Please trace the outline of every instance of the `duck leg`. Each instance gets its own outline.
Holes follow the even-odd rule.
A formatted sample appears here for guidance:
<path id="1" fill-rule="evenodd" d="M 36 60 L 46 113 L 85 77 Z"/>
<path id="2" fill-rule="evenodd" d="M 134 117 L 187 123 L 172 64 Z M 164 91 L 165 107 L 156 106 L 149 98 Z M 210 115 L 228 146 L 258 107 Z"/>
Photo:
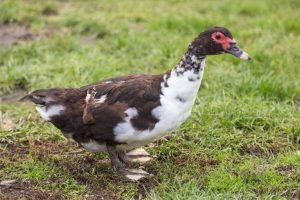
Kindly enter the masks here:
<path id="1" fill-rule="evenodd" d="M 111 163 L 115 169 L 119 172 L 120 169 L 124 169 L 125 167 L 124 165 L 119 158 L 116 150 L 115 146 L 110 145 L 106 145 L 108 153 L 109 153 L 109 158 L 110 156 Z"/>
<path id="2" fill-rule="evenodd" d="M 151 176 L 151 174 L 150 174 L 145 171 L 141 169 L 129 169 L 125 168 L 124 164 L 120 159 L 117 152 L 116 147 L 112 145 L 105 145 L 107 146 L 107 150 L 109 154 L 110 159 L 113 166 L 117 171 L 117 173 L 129 180 L 133 181 L 137 181 L 143 179 L 143 178 Z"/>
<path id="3" fill-rule="evenodd" d="M 131 161 L 131 159 L 129 158 L 124 150 L 121 150 L 117 151 L 118 156 L 120 160 L 124 163 L 129 164 Z"/>

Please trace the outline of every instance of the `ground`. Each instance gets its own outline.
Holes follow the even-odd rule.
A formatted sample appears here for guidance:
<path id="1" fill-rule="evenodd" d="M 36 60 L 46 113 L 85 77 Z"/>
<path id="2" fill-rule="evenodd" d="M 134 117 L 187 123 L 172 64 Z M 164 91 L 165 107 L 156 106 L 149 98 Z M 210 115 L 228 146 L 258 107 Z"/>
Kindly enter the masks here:
<path id="1" fill-rule="evenodd" d="M 0 4 L 0 185 L 0 199 L 142 199 L 300 199 L 300 69 L 299 65 L 300 61 L 300 0 L 278 1 L 267 0 L 255 1 L 248 0 L 200 1 L 91 1 L 26 1 L 2 0 Z M 145 169 L 156 176 L 138 183 L 127 182 L 118 177 L 110 166 L 106 153 L 95 154 L 86 152 L 72 142 L 67 141 L 53 126 L 41 120 L 31 104 L 16 102 L 21 96 L 36 89 L 55 87 L 76 87 L 109 77 L 133 73 L 162 73 L 176 65 L 191 40 L 204 29 L 215 25 L 224 26 L 230 29 L 241 47 L 252 56 L 252 62 L 244 62 L 229 55 L 212 56 L 207 59 L 204 78 L 191 117 L 177 130 L 145 148 L 156 158 L 145 165 Z M 10 184 L 2 181 L 13 180 Z"/>

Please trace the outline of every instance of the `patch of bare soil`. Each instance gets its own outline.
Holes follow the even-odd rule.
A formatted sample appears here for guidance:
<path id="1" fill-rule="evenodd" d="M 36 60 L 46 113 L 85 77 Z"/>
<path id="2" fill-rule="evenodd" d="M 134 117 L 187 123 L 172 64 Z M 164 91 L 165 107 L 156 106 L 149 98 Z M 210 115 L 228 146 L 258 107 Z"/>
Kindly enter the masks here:
<path id="1" fill-rule="evenodd" d="M 0 160 L 3 159 L 4 159 L 11 162 L 16 162 L 21 159 L 27 159 L 27 157 L 29 154 L 29 150 L 28 146 L 24 143 L 18 145 L 1 143 L 0 141 Z"/>
<path id="2" fill-rule="evenodd" d="M 8 45 L 6 46 L 18 44 L 20 42 L 26 42 L 47 37 L 57 31 L 62 32 L 50 24 L 46 25 L 43 31 L 37 32 L 32 31 L 29 25 L 21 23 L 10 23 L 8 24 L 0 24 L 0 45 Z M 51 15 L 52 11 L 48 10 L 45 14 Z"/>
<path id="3" fill-rule="evenodd" d="M 245 155 L 248 154 L 257 156 L 261 156 L 265 155 L 274 154 L 274 155 L 278 154 L 278 153 L 286 148 L 286 145 L 282 143 L 271 143 L 264 146 L 264 147 L 258 144 L 248 144 L 241 147 L 240 150 L 239 149 L 241 155 Z"/>
<path id="4" fill-rule="evenodd" d="M 118 194 L 112 193 L 110 188 L 112 184 L 120 185 L 129 184 L 116 174 L 113 168 L 111 167 L 109 159 L 104 155 L 92 154 L 79 147 L 75 142 L 42 140 L 40 141 L 35 140 L 24 143 L 6 145 L 6 149 L 3 151 L 0 150 L 0 157 L 7 159 L 9 159 L 11 164 L 15 161 L 20 161 L 20 159 L 26 159 L 29 155 L 41 161 L 49 161 L 49 159 L 60 169 L 68 171 L 68 174 L 80 183 L 86 186 L 88 192 L 83 197 L 88 200 L 105 199 L 118 199 L 122 191 Z M 135 198 L 139 199 L 143 197 L 150 191 L 154 184 L 153 179 L 146 179 L 134 184 L 135 184 L 138 190 Z M 30 195 L 31 191 L 34 195 L 41 195 L 36 197 L 38 199 L 43 199 L 43 194 L 35 191 L 32 189 L 24 195 Z M 146 166 L 148 172 L 153 173 L 154 169 L 151 170 L 151 166 Z M 14 190 L 11 189 L 9 190 L 5 190 L 5 194 L 8 194 Z M 60 181 L 56 179 L 47 181 L 53 182 Z M 29 199 L 35 199 L 29 196 L 24 196 Z M 19 194 L 24 194 L 19 192 L 17 197 L 23 197 Z"/>
<path id="5" fill-rule="evenodd" d="M 64 155 L 72 154 L 72 151 L 78 147 L 76 144 L 71 142 L 67 144 L 64 142 L 56 141 L 58 142 L 52 141 L 41 141 L 33 140 L 35 141 L 31 141 L 16 143 L 8 144 L 2 143 L 2 145 L 0 141 L 0 157 L 5 158 L 13 162 L 18 160 L 21 159 L 26 159 L 29 154 L 40 160 L 47 158 L 52 155 L 59 155 L 63 157 L 64 157 Z"/>
<path id="6" fill-rule="evenodd" d="M 109 184 L 116 183 L 116 184 L 120 183 L 121 179 L 116 175 L 115 175 L 114 171 L 110 165 L 109 160 L 106 158 L 102 159 L 92 154 L 87 153 L 79 155 L 75 154 L 70 154 L 66 157 L 60 157 L 59 159 L 55 160 L 55 164 L 60 168 L 66 169 L 71 176 L 80 183 L 87 186 L 89 193 L 85 195 L 85 199 L 117 199 L 116 194 L 111 193 L 108 188 Z"/>
<path id="7" fill-rule="evenodd" d="M 14 120 L 9 116 L 5 114 L 3 114 L 0 110 L 0 129 L 4 130 L 5 131 L 9 131 L 13 130 L 13 129 L 15 125 Z"/>
<path id="8" fill-rule="evenodd" d="M 57 11 L 54 7 L 48 6 L 46 7 L 42 10 L 42 15 L 49 16 L 59 15 L 58 14 L 58 9 Z"/>
<path id="9" fill-rule="evenodd" d="M 81 151 L 76 151 L 80 147 L 74 142 L 60 141 L 40 140 L 32 140 L 34 141 L 29 141 L 29 148 L 31 153 L 35 156 L 39 158 L 47 157 L 49 155 L 60 155 L 62 156 L 70 154 L 74 151 L 76 152 L 77 156 L 79 156 L 80 152 Z"/>
<path id="10" fill-rule="evenodd" d="M 68 171 L 71 176 L 75 178 L 78 182 L 87 186 L 89 192 L 83 197 L 88 200 L 105 199 L 117 199 L 117 197 L 107 189 L 109 183 L 121 181 L 119 177 L 115 175 L 107 158 L 104 159 L 98 158 L 96 154 L 92 154 L 79 147 L 75 142 L 41 140 L 41 141 L 36 140 L 32 141 L 29 141 L 25 143 L 13 144 L 8 144 L 4 149 L 0 150 L 0 157 L 4 159 L 9 160 L 11 165 L 21 159 L 26 159 L 29 155 L 40 161 L 46 161 L 49 159 L 57 165 L 57 167 Z M 50 195 L 32 188 L 25 192 L 23 188 L 28 188 L 28 183 L 18 183 L 16 185 L 17 189 L 13 186 L 12 188 L 4 188 L 4 191 L 0 190 L 5 195 L 4 198 L 0 195 L 0 199 L 19 199 L 23 197 L 27 199 L 47 199 L 46 197 Z M 15 191 L 16 195 L 11 198 L 7 198 Z M 54 179 L 50 182 L 55 182 L 59 180 Z M 51 198 L 50 199 L 63 199 L 61 198 Z M 54 155 L 55 159 L 53 161 L 52 159 Z M 20 191 L 16 190 L 20 187 Z"/>
<path id="11" fill-rule="evenodd" d="M 84 194 L 84 199 L 87 200 L 114 200 L 118 199 L 116 197 L 112 197 L 111 195 L 95 194 L 86 194 L 85 196 Z"/>
<path id="12" fill-rule="evenodd" d="M 294 199 L 297 200 L 295 199 L 299 200 L 300 198 L 300 189 L 298 190 L 292 191 L 290 196 L 293 197 L 290 199 Z"/>
<path id="13" fill-rule="evenodd" d="M 249 154 L 258 156 L 262 154 L 263 153 L 263 149 L 258 145 L 251 144 L 247 144 L 240 148 L 240 152 L 242 155 Z"/>
<path id="14" fill-rule="evenodd" d="M 292 164 L 288 164 L 290 165 L 285 165 L 279 166 L 275 168 L 276 172 L 282 174 L 287 175 L 293 173 L 295 168 Z"/>
<path id="15" fill-rule="evenodd" d="M 53 193 L 48 193 L 44 191 L 42 191 L 36 188 L 34 183 L 28 182 L 17 181 L 13 183 L 6 185 L 1 185 L 0 188 L 0 199 L 11 200 L 27 199 L 38 200 L 42 199 L 49 200 L 56 200 L 65 199 L 61 195 Z"/>
<path id="16" fill-rule="evenodd" d="M 55 165 L 60 168 L 67 170 L 72 177 L 80 183 L 86 186 L 89 192 L 85 195 L 85 199 L 91 200 L 102 199 L 118 199 L 119 195 L 111 192 L 109 188 L 112 184 L 120 185 L 127 184 L 127 181 L 123 179 L 117 175 L 112 167 L 108 158 L 101 156 L 101 158 L 96 154 L 89 153 L 81 148 L 75 143 L 69 143 L 63 147 L 59 147 L 50 143 L 46 144 L 42 144 L 45 148 L 41 147 L 39 143 L 35 142 L 34 146 L 38 149 L 39 155 L 34 155 L 40 158 L 44 156 L 49 156 L 49 154 L 58 153 L 56 150 L 60 148 L 64 150 L 59 153 L 61 156 L 54 161 Z M 153 181 L 150 179 L 146 179 L 134 184 L 138 189 L 136 196 L 137 199 L 146 196 L 147 192 L 149 192 L 153 185 Z M 66 146 L 69 146 L 69 150 L 66 150 Z"/>
<path id="17" fill-rule="evenodd" d="M 5 45 L 12 45 L 16 44 L 20 41 L 27 41 L 34 40 L 36 37 L 37 39 L 38 34 L 34 33 L 31 30 L 30 32 L 30 28 L 28 25 L 18 24 L 1 24 L 0 27 L 0 44 Z"/>

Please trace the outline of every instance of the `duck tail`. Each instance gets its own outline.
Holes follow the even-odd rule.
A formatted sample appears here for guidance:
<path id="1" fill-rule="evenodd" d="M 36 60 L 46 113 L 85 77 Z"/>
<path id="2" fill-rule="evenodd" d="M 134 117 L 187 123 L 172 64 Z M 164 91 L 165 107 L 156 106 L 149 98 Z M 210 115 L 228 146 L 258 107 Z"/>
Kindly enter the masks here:
<path id="1" fill-rule="evenodd" d="M 31 93 L 25 96 L 18 100 L 21 101 L 30 101 L 36 104 L 45 106 L 46 105 L 50 102 L 55 101 L 55 97 L 60 94 L 65 90 L 62 89 L 46 89 L 42 90 L 38 90 L 34 91 Z"/>

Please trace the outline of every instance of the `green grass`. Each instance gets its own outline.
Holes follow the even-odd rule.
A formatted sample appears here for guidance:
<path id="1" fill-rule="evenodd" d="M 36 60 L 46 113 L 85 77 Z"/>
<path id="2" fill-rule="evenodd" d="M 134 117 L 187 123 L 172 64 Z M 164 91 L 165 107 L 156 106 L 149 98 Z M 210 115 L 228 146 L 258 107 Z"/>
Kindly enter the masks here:
<path id="1" fill-rule="evenodd" d="M 215 25 L 224 26 L 230 29 L 241 47 L 253 57 L 252 62 L 244 62 L 228 55 L 212 56 L 207 59 L 204 79 L 195 104 L 192 115 L 180 128 L 173 132 L 171 138 L 159 140 L 153 148 L 146 149 L 158 157 L 146 165 L 146 169 L 156 176 L 141 183 L 129 183 L 121 180 L 110 167 L 105 153 L 98 155 L 85 152 L 77 155 L 67 153 L 80 149 L 73 144 L 68 143 L 54 127 L 42 121 L 31 105 L 15 102 L 16 97 L 0 104 L 0 121 L 13 120 L 13 127 L 0 129 L 0 180 L 13 179 L 30 182 L 35 190 L 57 195 L 63 199 L 106 198 L 129 199 L 141 197 L 149 199 L 299 199 L 300 191 L 299 179 L 300 175 L 300 53 L 300 11 L 299 0 L 279 1 L 264 0 L 260 1 L 245 0 L 207 1 L 91 1 L 84 3 L 69 1 L 21 1 L 5 0 L 0 2 L 0 24 L 14 24 L 30 26 L 30 31 L 38 35 L 37 39 L 30 41 L 20 41 L 15 45 L 0 45 L 0 95 L 16 94 L 24 88 L 30 91 L 41 88 L 58 87 L 76 87 L 109 77 L 133 73 L 162 73 L 171 68 L 177 63 L 191 40 L 200 32 L 207 28 Z"/>

